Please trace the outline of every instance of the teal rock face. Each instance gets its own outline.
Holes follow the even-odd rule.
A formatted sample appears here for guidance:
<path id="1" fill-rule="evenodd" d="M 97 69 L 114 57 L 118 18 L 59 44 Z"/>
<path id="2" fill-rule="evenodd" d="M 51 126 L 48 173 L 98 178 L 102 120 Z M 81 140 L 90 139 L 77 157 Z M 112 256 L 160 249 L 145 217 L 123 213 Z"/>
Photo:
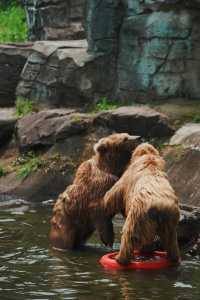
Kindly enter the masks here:
<path id="1" fill-rule="evenodd" d="M 96 53 L 102 53 L 106 54 L 114 52 L 118 44 L 118 36 L 124 12 L 124 6 L 122 5 L 120 0 L 103 0 L 99 1 L 93 0 L 88 0 L 86 4 L 86 13 L 85 26 L 89 48 L 89 51 Z"/>
<path id="2" fill-rule="evenodd" d="M 36 64 L 33 56 L 28 61 L 22 74 L 22 78 L 17 90 L 18 94 L 28 97 L 39 102 L 45 102 L 53 104 L 67 105 L 73 101 L 78 105 L 86 104 L 98 100 L 100 96 L 105 96 L 111 99 L 118 99 L 122 101 L 144 101 L 174 98 L 184 98 L 200 99 L 200 0 L 73 0 L 26 0 L 27 10 L 31 5 L 37 8 L 34 12 L 41 12 L 41 20 L 46 19 L 45 23 L 33 23 L 39 26 L 46 24 L 39 32 L 49 32 L 50 28 L 58 28 L 58 23 L 68 26 L 79 23 L 81 14 L 85 13 L 84 26 L 88 43 L 88 52 L 85 45 L 84 51 L 76 45 L 61 45 L 56 47 L 56 42 L 46 44 L 42 50 L 54 48 L 55 52 L 53 55 L 48 55 L 43 63 L 43 55 L 36 55 Z M 51 8 L 51 15 L 47 12 Z M 69 32 L 66 26 L 65 33 Z M 52 2 L 56 5 L 48 5 Z M 37 21 L 38 17 L 31 21 Z M 37 29 L 33 26 L 33 30 Z"/>
<path id="3" fill-rule="evenodd" d="M 87 0 L 86 23 L 87 35 L 89 43 L 89 51 L 96 54 L 100 53 L 105 55 L 112 54 L 115 59 L 115 70 L 117 70 L 117 80 L 113 94 L 117 97 L 122 99 L 126 98 L 130 100 L 164 99 L 172 97 L 183 97 L 200 98 L 200 28 L 199 12 L 200 10 L 200 1 L 191 1 L 187 0 L 183 3 L 177 0 L 124 0 L 120 1 L 108 0 Z"/>

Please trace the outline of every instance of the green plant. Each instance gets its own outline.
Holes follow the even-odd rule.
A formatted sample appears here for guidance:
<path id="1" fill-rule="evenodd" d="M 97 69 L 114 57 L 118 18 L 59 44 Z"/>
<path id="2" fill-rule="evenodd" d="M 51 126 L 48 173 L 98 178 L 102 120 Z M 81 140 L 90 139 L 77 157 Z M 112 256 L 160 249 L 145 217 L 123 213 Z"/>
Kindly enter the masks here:
<path id="1" fill-rule="evenodd" d="M 37 157 L 33 157 L 31 158 L 23 165 L 18 169 L 17 173 L 17 177 L 23 179 L 24 179 L 29 176 L 29 174 L 36 171 L 40 168 L 42 167 L 42 162 L 41 158 Z"/>
<path id="2" fill-rule="evenodd" d="M 111 110 L 117 108 L 118 105 L 112 101 L 110 101 L 105 97 L 100 98 L 100 101 L 96 104 L 95 111 L 96 112 L 102 111 L 105 110 Z"/>
<path id="3" fill-rule="evenodd" d="M 25 12 L 23 8 L 15 3 L 15 1 L 8 6 L 6 4 L 6 7 L 2 6 L 1 5 L 0 12 L 0 42 L 23 42 L 27 40 L 27 36 L 28 28 L 26 22 Z"/>
<path id="4" fill-rule="evenodd" d="M 1 165 L 0 168 L 0 177 L 6 176 L 5 175 L 6 173 L 3 167 Z"/>
<path id="5" fill-rule="evenodd" d="M 20 178 L 24 179 L 31 173 L 36 171 L 43 166 L 43 160 L 33 152 L 30 152 L 22 154 L 20 156 L 15 159 L 12 163 L 12 170 L 15 171 L 16 171 L 17 177 Z"/>
<path id="6" fill-rule="evenodd" d="M 27 114 L 34 111 L 35 109 L 32 101 L 24 98 L 22 97 L 17 97 L 16 104 L 16 113 L 17 117 L 22 117 Z"/>
<path id="7" fill-rule="evenodd" d="M 200 113 L 196 113 L 198 114 L 195 114 L 193 118 L 193 122 L 198 123 L 200 123 Z"/>

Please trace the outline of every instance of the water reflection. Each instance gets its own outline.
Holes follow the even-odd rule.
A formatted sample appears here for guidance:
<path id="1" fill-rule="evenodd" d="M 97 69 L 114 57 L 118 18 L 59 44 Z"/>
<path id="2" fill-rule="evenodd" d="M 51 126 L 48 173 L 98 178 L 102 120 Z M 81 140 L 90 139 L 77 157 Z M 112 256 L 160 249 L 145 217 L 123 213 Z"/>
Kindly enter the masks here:
<path id="1" fill-rule="evenodd" d="M 184 257 L 182 264 L 179 268 L 170 269 L 163 271 L 146 272 L 136 271 L 116 272 L 104 270 L 98 263 L 99 258 L 109 250 L 101 245 L 97 237 L 93 236 L 86 247 L 79 251 L 71 251 L 61 252 L 53 250 L 49 245 L 48 237 L 49 227 L 49 220 L 51 212 L 49 206 L 34 208 L 23 204 L 23 206 L 18 206 L 17 209 L 8 207 L 0 212 L 0 299 L 4 300 L 15 300 L 78 299 L 127 299 L 148 300 L 152 299 L 165 300 L 180 300 L 189 299 L 200 300 L 200 262 L 189 257 Z M 121 228 L 121 223 L 118 219 L 115 227 L 119 232 Z M 114 247 L 119 248 L 119 237 Z"/>

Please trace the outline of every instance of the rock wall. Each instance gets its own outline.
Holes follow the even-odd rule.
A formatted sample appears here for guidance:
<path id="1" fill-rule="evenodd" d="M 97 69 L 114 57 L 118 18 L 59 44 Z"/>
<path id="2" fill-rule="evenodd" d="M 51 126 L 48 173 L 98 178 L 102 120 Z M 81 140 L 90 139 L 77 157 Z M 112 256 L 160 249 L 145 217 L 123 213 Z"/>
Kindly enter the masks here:
<path id="1" fill-rule="evenodd" d="M 77 105 L 90 103 L 100 96 L 106 96 L 111 99 L 117 99 L 122 102 L 145 101 L 174 98 L 200 99 L 200 23 L 199 19 L 200 7 L 200 1 L 160 0 L 87 0 L 84 6 L 84 1 L 67 1 L 55 0 L 49 1 L 45 0 L 37 1 L 26 0 L 26 6 L 29 15 L 28 19 L 35 39 L 59 39 L 76 38 L 71 33 L 72 24 L 79 23 L 85 11 L 85 26 L 88 45 L 88 55 L 86 50 L 66 50 L 59 45 L 60 50 L 50 55 L 48 59 L 40 59 L 41 63 L 35 65 L 35 58 L 29 58 L 18 89 L 18 93 L 38 102 L 45 102 L 54 105 L 62 105 L 66 106 L 73 103 Z M 77 67 L 76 60 L 78 56 L 82 66 Z M 44 48 L 53 47 L 47 43 Z M 88 65 L 90 75 L 88 81 Z"/>
<path id="2" fill-rule="evenodd" d="M 28 59 L 21 75 L 21 80 L 18 85 L 17 90 L 17 94 L 26 98 L 34 100 L 37 103 L 42 106 L 49 107 L 71 107 L 78 106 L 83 108 L 91 103 L 99 95 L 110 95 L 113 88 L 113 81 L 114 75 L 110 66 L 110 61 L 108 56 L 102 56 L 94 57 L 87 52 L 87 44 L 85 40 L 78 41 L 74 41 L 52 42 L 48 41 L 42 42 L 36 42 L 33 48 L 34 52 Z"/>
<path id="3" fill-rule="evenodd" d="M 33 41 L 38 40 L 56 40 L 81 39 L 85 36 L 82 24 L 83 18 L 84 4 L 85 0 L 23 0 L 26 12 L 28 25 L 29 29 L 29 39 Z"/>
<path id="4" fill-rule="evenodd" d="M 116 67 L 118 80 L 113 93 L 116 97 L 123 99 L 141 100 L 175 98 L 181 97 L 192 98 L 200 98 L 200 76 L 199 72 L 200 66 L 200 32 L 199 28 L 200 24 L 199 18 L 200 6 L 200 1 L 158 0 L 144 0 L 100 1 L 88 0 L 86 24 L 87 34 L 89 45 L 89 50 L 94 53 L 107 53 L 111 51 L 116 55 Z"/>
<path id="5" fill-rule="evenodd" d="M 0 107 L 5 106 L 14 106 L 16 96 L 15 95 L 16 87 L 20 79 L 20 75 L 28 57 L 32 52 L 32 45 L 30 44 L 23 45 L 17 44 L 10 45 L 0 45 Z"/>

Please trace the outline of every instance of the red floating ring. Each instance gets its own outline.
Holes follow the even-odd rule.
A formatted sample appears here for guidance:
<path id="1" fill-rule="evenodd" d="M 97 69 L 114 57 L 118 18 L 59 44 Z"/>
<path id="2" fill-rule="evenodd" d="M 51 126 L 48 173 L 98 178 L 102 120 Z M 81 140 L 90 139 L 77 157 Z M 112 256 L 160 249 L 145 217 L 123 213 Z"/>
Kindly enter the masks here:
<path id="1" fill-rule="evenodd" d="M 128 265 L 122 265 L 118 263 L 115 259 L 115 257 L 118 253 L 119 252 L 109 253 L 107 254 L 102 257 L 99 262 L 105 269 L 116 270 L 128 270 L 132 269 L 137 270 L 155 270 L 168 268 L 174 266 L 174 265 L 167 257 L 167 252 L 155 251 L 153 253 L 149 254 L 137 251 L 134 251 L 134 256 L 137 257 L 145 257 L 145 261 L 139 258 L 136 262 L 135 260 L 131 261 Z"/>

